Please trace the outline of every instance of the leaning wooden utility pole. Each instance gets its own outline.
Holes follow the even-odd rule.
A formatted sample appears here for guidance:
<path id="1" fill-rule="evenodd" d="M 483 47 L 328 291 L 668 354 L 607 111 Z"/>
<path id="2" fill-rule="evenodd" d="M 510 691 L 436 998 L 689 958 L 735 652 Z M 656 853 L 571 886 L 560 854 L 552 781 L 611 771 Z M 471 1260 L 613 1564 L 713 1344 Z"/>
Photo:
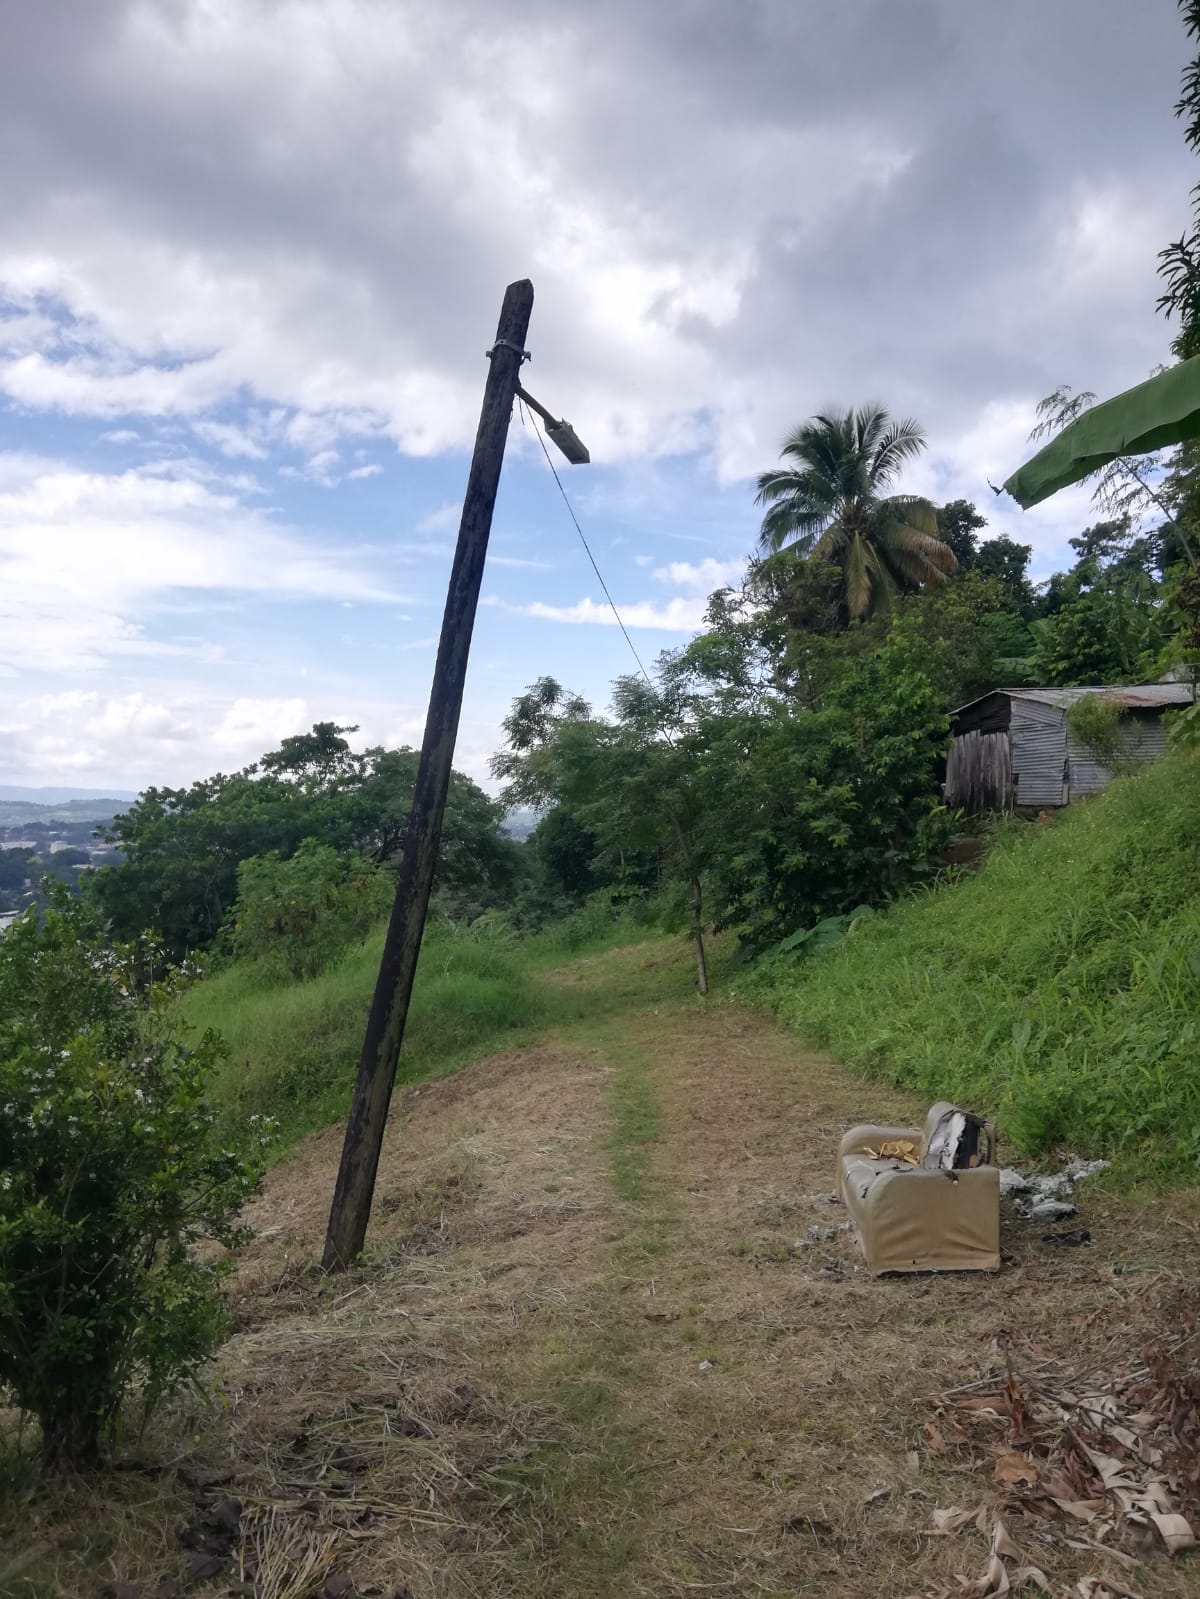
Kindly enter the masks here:
<path id="1" fill-rule="evenodd" d="M 324 1247 L 323 1268 L 340 1269 L 351 1265 L 362 1251 L 370 1214 L 381 1149 L 434 876 L 475 617 L 509 422 L 518 385 L 535 291 L 527 279 L 509 285 L 505 293 L 480 416 L 445 609 L 424 736 L 394 903 L 365 1036 Z"/>

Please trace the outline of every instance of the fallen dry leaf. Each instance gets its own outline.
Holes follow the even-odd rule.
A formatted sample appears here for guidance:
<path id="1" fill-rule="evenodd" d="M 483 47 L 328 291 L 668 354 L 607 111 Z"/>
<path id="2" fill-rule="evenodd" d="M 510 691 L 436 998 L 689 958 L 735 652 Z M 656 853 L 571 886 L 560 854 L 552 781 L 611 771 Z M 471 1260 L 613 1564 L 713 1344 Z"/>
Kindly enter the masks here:
<path id="1" fill-rule="evenodd" d="M 983 1576 L 975 1581 L 962 1584 L 962 1599 L 994 1599 L 1031 1584 L 1048 1589 L 1049 1583 L 1045 1573 L 1031 1565 L 1018 1565 L 1011 1573 L 1005 1564 L 1005 1560 L 1021 1561 L 1021 1554 L 1001 1520 L 997 1519 L 993 1527 L 988 1564 Z"/>
<path id="2" fill-rule="evenodd" d="M 1102 1499 L 1080 1500 L 1063 1499 L 1051 1494 L 1052 1502 L 1068 1516 L 1076 1520 L 1086 1523 L 1092 1522 L 1105 1512 L 1106 1502 Z"/>
<path id="3" fill-rule="evenodd" d="M 1106 1523 L 1099 1531 L 1098 1539 L 1094 1540 L 1068 1537 L 1065 1541 L 1068 1547 L 1093 1553 L 1097 1552 L 1130 1569 L 1135 1568 L 1139 1563 L 1137 1558 L 1099 1541 L 1111 1528 L 1111 1524 Z"/>
<path id="4" fill-rule="evenodd" d="M 973 1523 L 977 1525 L 985 1514 L 985 1507 L 981 1506 L 974 1510 L 963 1510 L 957 1507 L 933 1510 L 931 1521 L 931 1532 L 942 1535 L 950 1535 Z"/>
<path id="5" fill-rule="evenodd" d="M 992 1538 L 992 1548 L 994 1553 L 1002 1557 L 1017 1560 L 1021 1560 L 1021 1553 L 1008 1533 L 1003 1521 L 997 1519 L 994 1526 Z"/>
<path id="6" fill-rule="evenodd" d="M 1037 1469 L 1034 1463 L 1018 1451 L 1006 1451 L 997 1458 L 993 1474 L 995 1482 L 1013 1485 L 1021 1483 L 1034 1483 L 1037 1479 Z"/>
<path id="7" fill-rule="evenodd" d="M 1111 1456 L 1095 1450 L 1084 1444 L 1083 1450 L 1098 1472 L 1105 1487 L 1110 1489 L 1117 1488 L 1136 1489 L 1138 1485 L 1129 1474 L 1127 1464 L 1118 1460 Z"/>
<path id="8" fill-rule="evenodd" d="M 1007 1403 L 1003 1395 L 968 1395 L 954 1400 L 957 1408 L 975 1413 L 993 1413 L 998 1417 L 1007 1415 Z"/>
<path id="9" fill-rule="evenodd" d="M 1196 1540 L 1189 1522 L 1182 1515 L 1153 1513 L 1150 1518 L 1160 1534 L 1169 1556 L 1174 1556 L 1178 1552 L 1196 1547 Z"/>
<path id="10" fill-rule="evenodd" d="M 1051 1499 L 1070 1501 L 1075 1500 L 1078 1496 L 1070 1483 L 1061 1475 L 1055 1475 L 1044 1479 L 1042 1484 L 1043 1490 Z"/>
<path id="11" fill-rule="evenodd" d="M 1083 1599 L 1143 1599 L 1139 1592 L 1126 1586 L 1118 1579 L 1108 1577 L 1086 1576 L 1080 1580 L 1076 1587 L 1076 1593 Z"/>
<path id="12" fill-rule="evenodd" d="M 932 1451 L 937 1454 L 942 1454 L 946 1452 L 946 1445 L 943 1433 L 937 1425 L 931 1422 L 924 1422 L 923 1429 Z"/>

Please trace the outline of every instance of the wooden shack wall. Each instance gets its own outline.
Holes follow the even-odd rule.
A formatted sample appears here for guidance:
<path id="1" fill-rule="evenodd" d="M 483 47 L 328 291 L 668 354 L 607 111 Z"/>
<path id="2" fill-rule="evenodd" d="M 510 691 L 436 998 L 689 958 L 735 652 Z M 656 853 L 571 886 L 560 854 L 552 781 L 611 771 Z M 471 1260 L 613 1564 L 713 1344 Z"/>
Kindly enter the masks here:
<path id="1" fill-rule="evenodd" d="M 1010 740 L 1007 732 L 982 732 L 971 730 L 953 739 L 948 756 L 944 794 L 947 805 L 972 814 L 1013 808 L 1013 791 Z"/>

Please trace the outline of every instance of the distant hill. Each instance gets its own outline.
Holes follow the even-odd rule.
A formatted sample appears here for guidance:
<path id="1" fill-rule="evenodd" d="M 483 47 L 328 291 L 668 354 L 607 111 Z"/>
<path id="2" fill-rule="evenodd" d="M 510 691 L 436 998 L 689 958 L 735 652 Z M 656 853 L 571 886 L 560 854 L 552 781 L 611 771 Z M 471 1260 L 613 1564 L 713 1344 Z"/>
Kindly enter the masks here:
<path id="1" fill-rule="evenodd" d="M 11 786 L 0 787 L 0 829 L 9 829 L 35 823 L 85 824 L 106 821 L 126 809 L 135 797 L 131 794 L 96 794 L 89 797 L 72 797 L 65 800 L 38 801 L 16 796 L 73 792 L 53 789 L 21 789 Z"/>
<path id="2" fill-rule="evenodd" d="M 523 843 L 536 827 L 543 813 L 528 807 L 518 807 L 508 813 L 501 825 L 501 831 L 514 840 Z"/>
<path id="3" fill-rule="evenodd" d="M 52 786 L 32 787 L 0 784 L 0 801 L 12 801 L 41 806 L 57 806 L 74 802 L 87 802 L 102 801 L 119 809 L 136 799 L 136 792 L 114 789 L 102 789 Z"/>

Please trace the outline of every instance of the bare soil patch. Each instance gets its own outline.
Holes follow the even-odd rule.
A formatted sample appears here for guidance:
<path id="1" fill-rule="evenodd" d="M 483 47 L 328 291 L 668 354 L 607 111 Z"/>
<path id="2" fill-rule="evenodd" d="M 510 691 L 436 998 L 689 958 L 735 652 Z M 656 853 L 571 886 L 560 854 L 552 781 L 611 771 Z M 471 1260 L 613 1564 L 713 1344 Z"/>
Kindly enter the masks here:
<path id="1" fill-rule="evenodd" d="M 653 1480 L 655 1544 L 673 1549 L 646 1592 L 681 1595 L 701 1587 L 769 1594 L 937 1592 L 960 1572 L 976 1578 L 988 1562 L 988 1541 L 971 1527 L 954 1538 L 929 1536 L 932 1510 L 949 1505 L 1008 1507 L 1010 1530 L 1054 1581 L 1068 1583 L 1103 1565 L 1102 1555 L 1072 1549 L 1034 1513 L 1014 1525 L 1010 1498 L 993 1479 L 996 1449 L 938 1435 L 939 1394 L 995 1371 L 1000 1377 L 977 1390 L 1003 1388 L 1006 1372 L 1093 1359 L 1097 1378 L 1158 1336 L 1192 1300 L 1198 1257 L 1193 1195 L 1155 1213 L 1097 1190 L 1080 1190 L 1094 1245 L 1057 1251 L 1039 1241 L 1044 1229 L 1010 1219 L 1004 1233 L 1005 1265 L 1000 1276 L 869 1278 L 831 1191 L 839 1133 L 859 1119 L 918 1123 L 927 1107 L 806 1053 L 772 1023 L 720 1005 L 706 1013 L 640 1014 L 631 1034 L 660 1090 L 663 1126 L 654 1161 L 658 1190 L 673 1216 L 673 1245 L 631 1292 L 656 1308 L 643 1403 L 662 1465 Z M 1195 1581 L 1186 1561 L 1151 1560 L 1138 1592 L 1182 1595 Z"/>

